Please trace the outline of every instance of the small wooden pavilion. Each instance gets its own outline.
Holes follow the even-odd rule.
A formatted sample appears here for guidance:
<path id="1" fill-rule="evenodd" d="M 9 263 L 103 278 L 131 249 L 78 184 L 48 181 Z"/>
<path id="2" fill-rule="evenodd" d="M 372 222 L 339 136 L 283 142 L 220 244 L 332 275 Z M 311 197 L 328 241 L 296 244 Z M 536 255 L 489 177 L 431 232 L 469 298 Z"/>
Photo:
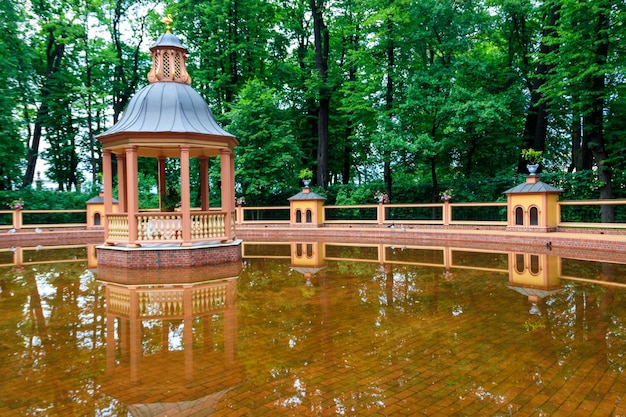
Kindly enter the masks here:
<path id="1" fill-rule="evenodd" d="M 526 179 L 525 183 L 520 184 L 504 192 L 507 197 L 507 201 L 508 221 L 507 230 L 538 232 L 554 232 L 557 228 L 557 206 L 560 194 L 562 190 L 540 181 L 538 176 L 532 175 L 528 175 Z"/>
<path id="2" fill-rule="evenodd" d="M 186 68 L 187 50 L 170 30 L 171 16 L 162 20 L 166 25 L 166 31 L 151 49 L 152 67 L 148 75 L 149 85 L 139 91 L 130 101 L 121 119 L 112 127 L 97 137 L 103 148 L 103 169 L 105 226 L 105 245 L 102 250 L 112 247 L 130 249 L 162 246 L 189 248 L 203 244 L 231 244 L 235 241 L 234 222 L 234 149 L 238 144 L 237 139 L 218 125 L 206 101 L 190 86 L 191 80 Z M 138 157 L 154 158 L 158 167 L 158 190 L 160 197 L 160 211 L 140 210 L 138 203 Z M 220 159 L 220 179 L 221 207 L 209 208 L 209 158 L 216 156 Z M 199 177 L 194 181 L 200 185 L 199 207 L 191 207 L 191 177 L 190 162 L 194 157 L 199 160 Z M 166 182 L 166 158 L 178 158 L 180 169 L 180 181 Z M 118 212 L 113 211 L 113 162 L 117 162 Z M 98 263 L 123 264 L 129 263 L 110 253 L 101 257 L 99 252 Z M 164 202 L 174 193 L 178 208 L 168 207 Z M 200 263 L 214 262 L 206 260 Z"/>
<path id="3" fill-rule="evenodd" d="M 304 226 L 319 227 L 323 225 L 324 221 L 324 204 L 325 198 L 320 196 L 312 191 L 308 186 L 305 186 L 301 192 L 289 198 L 290 206 L 290 226 Z"/>

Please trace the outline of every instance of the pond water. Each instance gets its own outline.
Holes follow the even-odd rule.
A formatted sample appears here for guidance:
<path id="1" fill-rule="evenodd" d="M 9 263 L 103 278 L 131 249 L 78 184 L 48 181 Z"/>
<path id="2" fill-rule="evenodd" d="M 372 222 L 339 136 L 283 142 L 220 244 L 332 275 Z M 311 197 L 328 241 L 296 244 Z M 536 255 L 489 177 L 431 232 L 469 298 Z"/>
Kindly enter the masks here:
<path id="1" fill-rule="evenodd" d="M 626 415 L 626 356 L 626 265 L 557 257 L 552 255 L 458 248 L 329 243 L 243 243 L 244 260 L 240 263 L 189 270 L 130 271 L 94 266 L 92 245 L 0 249 L 0 416 L 321 416 L 325 415 L 426 416 L 550 416 L 554 415 L 601 416 Z"/>

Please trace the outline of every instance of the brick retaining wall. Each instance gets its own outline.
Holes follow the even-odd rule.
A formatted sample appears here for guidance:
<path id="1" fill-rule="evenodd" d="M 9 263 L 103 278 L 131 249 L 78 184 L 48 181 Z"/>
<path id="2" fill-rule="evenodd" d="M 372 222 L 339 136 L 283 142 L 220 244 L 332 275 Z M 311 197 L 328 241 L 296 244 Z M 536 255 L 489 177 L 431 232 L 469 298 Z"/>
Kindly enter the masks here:
<path id="1" fill-rule="evenodd" d="M 159 248 L 155 247 L 127 248 L 122 248 L 115 246 L 98 246 L 97 251 L 98 265 L 111 266 L 133 269 L 155 269 L 182 268 L 222 264 L 241 260 L 242 253 L 240 240 L 230 244 L 189 247 L 177 247 Z"/>
<path id="2" fill-rule="evenodd" d="M 445 245 L 458 244 L 462 246 L 517 251 L 531 250 L 536 253 L 549 252 L 555 255 L 587 258 L 591 256 L 623 262 L 626 258 L 626 231 L 614 229 L 592 229 L 560 228 L 557 232 L 545 233 L 506 231 L 504 227 L 488 226 L 431 226 L 413 225 L 404 227 L 396 225 L 393 229 L 387 226 L 367 225 L 328 225 L 316 228 L 301 228 L 282 225 L 269 224 L 267 225 L 239 225 L 236 230 L 238 238 L 249 240 L 274 241 L 298 241 L 309 240 L 375 243 L 380 242 L 433 245 Z M 193 256 L 198 260 L 191 259 L 188 249 L 182 249 L 180 254 L 175 255 L 141 249 L 134 254 L 112 254 L 102 255 L 105 262 L 119 262 L 123 265 L 128 265 L 138 262 L 142 268 L 160 267 L 165 268 L 216 264 L 228 262 L 241 257 L 241 249 L 239 245 L 236 249 L 199 252 Z M 51 230 L 47 229 L 39 233 L 31 230 L 14 233 L 0 233 L 0 247 L 72 244 L 101 243 L 105 240 L 103 230 L 67 229 Z M 108 260 L 115 256 L 116 261 Z M 545 247 L 549 241 L 550 248 Z"/>

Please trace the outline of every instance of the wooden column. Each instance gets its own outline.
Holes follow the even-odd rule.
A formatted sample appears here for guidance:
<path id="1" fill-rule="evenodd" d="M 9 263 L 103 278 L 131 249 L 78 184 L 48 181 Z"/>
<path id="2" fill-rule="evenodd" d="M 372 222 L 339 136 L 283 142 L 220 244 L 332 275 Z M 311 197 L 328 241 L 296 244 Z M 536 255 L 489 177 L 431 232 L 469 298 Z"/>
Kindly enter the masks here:
<path id="1" fill-rule="evenodd" d="M 166 174 L 166 157 L 160 156 L 157 163 L 158 167 L 158 182 L 159 202 L 159 206 L 162 211 L 163 209 L 163 202 L 167 193 Z"/>
<path id="2" fill-rule="evenodd" d="M 200 165 L 200 184 L 201 206 L 201 210 L 205 211 L 209 210 L 210 206 L 209 191 L 210 193 L 209 182 L 209 161 L 208 157 L 199 157 Z"/>
<path id="3" fill-rule="evenodd" d="M 103 163 L 102 167 L 103 177 L 103 192 L 104 206 L 105 216 L 112 212 L 112 165 L 111 150 L 103 150 Z M 106 228 L 106 222 L 105 225 Z"/>
<path id="4" fill-rule="evenodd" d="M 128 232 L 129 234 L 128 247 L 136 247 L 141 246 L 136 243 L 138 236 L 138 226 L 137 222 L 138 206 L 138 175 L 137 146 L 129 146 L 125 149 L 126 153 L 126 181 L 119 180 L 120 184 L 124 182 L 126 186 L 128 225 Z"/>
<path id="5" fill-rule="evenodd" d="M 232 157 L 232 152 L 228 149 L 222 149 L 220 156 L 221 180 L 221 190 L 222 210 L 225 214 L 224 227 L 224 233 L 227 241 L 232 241 L 231 224 L 233 212 L 234 200 L 234 189 L 232 167 L 231 159 Z"/>
<path id="6" fill-rule="evenodd" d="M 118 155 L 117 161 L 118 163 L 118 208 L 120 212 L 127 213 L 128 211 L 128 187 L 127 181 L 128 175 L 126 161 L 126 155 Z M 130 186 L 131 188 L 137 185 L 131 184 Z"/>
<path id="7" fill-rule="evenodd" d="M 102 177 L 103 183 L 104 214 L 104 222 L 103 222 L 105 233 L 105 242 L 107 242 L 109 234 L 109 230 L 108 217 L 112 212 L 112 165 L 111 150 L 103 149 L 103 161 L 102 165 L 103 179 Z"/>
<path id="8" fill-rule="evenodd" d="M 235 160 L 234 153 L 235 152 L 231 151 L 230 156 L 230 164 L 231 186 L 231 205 L 232 209 L 230 211 L 232 216 L 234 216 L 236 194 L 235 193 Z M 236 239 L 236 228 L 230 226 L 232 220 L 234 222 L 236 218 L 229 220 L 228 229 L 232 240 Z M 243 220 L 243 208 L 241 211 L 242 216 L 241 217 Z"/>
<path id="9" fill-rule="evenodd" d="M 180 147 L 180 160 L 181 194 L 182 231 L 182 242 L 181 246 L 191 246 L 191 226 L 190 193 L 190 182 L 189 154 L 190 148 L 187 144 Z"/>

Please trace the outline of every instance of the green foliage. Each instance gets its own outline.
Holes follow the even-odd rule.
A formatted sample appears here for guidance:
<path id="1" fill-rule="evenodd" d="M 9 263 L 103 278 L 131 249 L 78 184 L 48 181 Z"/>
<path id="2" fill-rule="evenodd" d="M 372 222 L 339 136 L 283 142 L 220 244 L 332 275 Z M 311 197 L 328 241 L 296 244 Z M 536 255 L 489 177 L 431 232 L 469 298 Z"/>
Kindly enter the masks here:
<path id="1" fill-rule="evenodd" d="M 527 148 L 529 149 L 522 149 L 521 154 L 522 158 L 532 165 L 539 164 L 542 162 L 543 156 L 543 152 L 541 151 L 537 151 L 532 148 Z"/>
<path id="2" fill-rule="evenodd" d="M 24 202 L 24 210 L 80 210 L 86 208 L 86 201 L 98 194 L 96 193 L 62 192 L 56 191 L 38 191 L 30 190 L 12 191 L 0 191 L 0 210 L 8 210 L 6 204 L 16 199 L 22 199 Z"/>
<path id="3" fill-rule="evenodd" d="M 231 122 L 227 128 L 240 139 L 240 144 L 236 150 L 236 176 L 241 188 L 239 193 L 245 196 L 249 205 L 270 204 L 275 201 L 284 201 L 285 191 L 297 189 L 297 168 L 301 163 L 301 153 L 295 143 L 288 119 L 288 113 L 281 108 L 281 94 L 276 90 L 267 86 L 260 80 L 254 78 L 242 89 L 237 101 L 232 106 L 227 115 Z"/>
<path id="4" fill-rule="evenodd" d="M 310 5 L 305 2 L 232 1 L 206 2 L 176 0 L 165 7 L 174 17 L 173 31 L 189 50 L 188 66 L 195 88 L 206 98 L 216 116 L 242 143 L 236 150 L 236 191 L 251 205 L 284 205 L 287 198 L 299 191 L 298 174 L 301 167 L 314 167 L 318 155 L 318 105 L 321 94 L 330 94 L 328 177 L 327 204 L 371 204 L 376 189 L 389 193 L 393 203 L 424 203 L 437 201 L 440 190 L 454 188 L 455 202 L 504 200 L 503 191 L 523 181 L 516 173 L 522 148 L 544 149 L 542 180 L 564 189 L 563 199 L 626 196 L 626 88 L 623 84 L 626 52 L 623 39 L 624 9 L 607 0 L 593 2 L 538 2 L 502 0 L 471 2 L 440 0 L 377 2 L 338 1 L 322 10 L 329 40 L 327 80 L 319 76 L 315 63 Z M 58 184 L 60 190 L 71 189 L 100 171 L 100 148 L 93 135 L 109 126 L 144 80 L 149 60 L 142 50 L 164 32 L 152 0 L 114 2 L 2 2 L 0 41 L 0 82 L 5 88 L 0 100 L 0 190 L 16 189 L 33 172 L 38 155 L 48 163 L 44 176 Z M 140 161 L 140 208 L 157 208 L 155 163 Z M 547 122 L 545 144 L 527 143 L 527 128 L 541 104 Z M 192 161 L 192 199 L 197 197 L 197 165 Z M 211 204 L 219 204 L 219 186 L 211 182 Z M 219 177 L 219 166 L 211 165 L 212 178 Z M 30 159 L 26 159 L 27 144 L 31 147 Z"/>
<path id="5" fill-rule="evenodd" d="M 301 169 L 299 174 L 299 178 L 304 180 L 308 180 L 312 179 L 313 174 L 312 170 L 311 170 L 307 168 L 302 168 L 304 169 Z"/>
<path id="6" fill-rule="evenodd" d="M 11 190 L 21 183 L 21 177 L 26 147 L 21 133 L 25 122 L 15 115 L 25 104 L 27 91 L 21 80 L 29 75 L 28 62 L 30 56 L 26 43 L 18 35 L 18 23 L 23 17 L 17 2 L 1 2 L 0 7 L 0 52 L 0 65 L 3 69 L 0 73 L 0 84 L 3 88 L 0 97 L 0 162 L 0 190 Z"/>

